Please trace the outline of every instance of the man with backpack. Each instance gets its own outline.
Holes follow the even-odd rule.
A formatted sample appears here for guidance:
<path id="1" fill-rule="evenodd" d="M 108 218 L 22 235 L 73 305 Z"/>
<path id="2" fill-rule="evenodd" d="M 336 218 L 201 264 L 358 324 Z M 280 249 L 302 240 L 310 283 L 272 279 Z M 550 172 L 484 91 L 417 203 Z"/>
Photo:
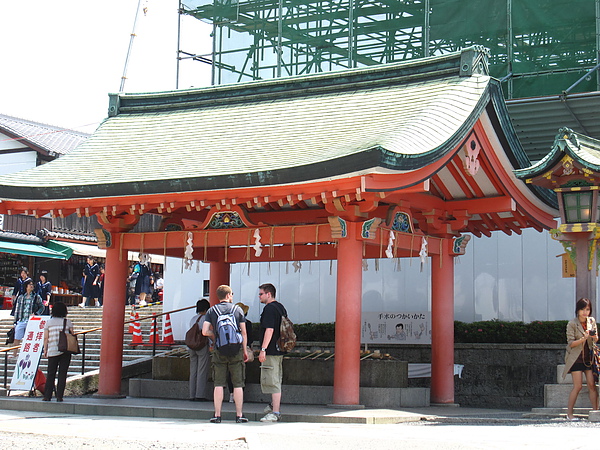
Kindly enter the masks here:
<path id="1" fill-rule="evenodd" d="M 281 303 L 276 301 L 276 288 L 270 283 L 259 285 L 259 301 L 265 305 L 260 318 L 260 324 L 262 336 L 261 349 L 259 356 L 259 360 L 261 364 L 261 389 L 263 394 L 271 394 L 272 398 L 272 403 L 265 408 L 266 415 L 260 419 L 263 422 L 277 422 L 281 420 L 280 410 L 281 398 L 281 389 L 283 372 L 282 370 L 283 356 L 286 352 L 280 350 L 277 344 L 280 337 L 280 331 L 282 316 L 287 316 L 287 312 Z"/>
<path id="2" fill-rule="evenodd" d="M 219 303 L 211 307 L 206 314 L 202 329 L 202 333 L 211 339 L 214 344 L 214 350 L 212 354 L 212 366 L 214 386 L 214 406 L 215 410 L 214 417 L 210 419 L 210 423 L 221 423 L 221 412 L 224 393 L 224 388 L 227 384 L 227 372 L 230 373 L 232 381 L 237 423 L 245 423 L 249 421 L 243 414 L 244 365 L 248 358 L 247 349 L 247 339 L 245 319 L 243 312 L 239 307 L 232 304 L 233 293 L 230 287 L 226 285 L 222 285 L 217 288 L 216 294 Z"/>

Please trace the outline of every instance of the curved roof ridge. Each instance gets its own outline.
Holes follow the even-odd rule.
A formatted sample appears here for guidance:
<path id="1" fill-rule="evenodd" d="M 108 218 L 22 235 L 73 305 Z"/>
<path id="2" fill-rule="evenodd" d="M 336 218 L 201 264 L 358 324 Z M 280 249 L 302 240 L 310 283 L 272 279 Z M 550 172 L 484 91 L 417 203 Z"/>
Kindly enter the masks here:
<path id="1" fill-rule="evenodd" d="M 566 154 L 583 166 L 600 173 L 600 140 L 578 133 L 567 127 L 561 127 L 555 137 L 553 145 L 546 156 L 536 163 L 528 167 L 514 171 L 515 175 L 520 178 L 529 178 L 537 176 L 549 170 Z"/>

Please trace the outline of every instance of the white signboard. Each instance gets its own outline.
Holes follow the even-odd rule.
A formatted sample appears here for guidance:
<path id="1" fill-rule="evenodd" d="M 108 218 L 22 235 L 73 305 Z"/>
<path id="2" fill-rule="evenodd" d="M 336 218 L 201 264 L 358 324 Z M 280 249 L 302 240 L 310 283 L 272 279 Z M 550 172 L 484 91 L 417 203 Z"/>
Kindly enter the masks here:
<path id="1" fill-rule="evenodd" d="M 34 316 L 28 322 L 24 337 L 21 342 L 21 346 L 10 386 L 10 390 L 16 390 L 27 391 L 31 390 L 43 350 L 43 333 L 46 323 L 50 318 L 50 316 Z"/>
<path id="2" fill-rule="evenodd" d="M 361 340 L 361 344 L 381 343 L 396 344 L 431 344 L 431 316 L 430 312 L 362 312 Z"/>

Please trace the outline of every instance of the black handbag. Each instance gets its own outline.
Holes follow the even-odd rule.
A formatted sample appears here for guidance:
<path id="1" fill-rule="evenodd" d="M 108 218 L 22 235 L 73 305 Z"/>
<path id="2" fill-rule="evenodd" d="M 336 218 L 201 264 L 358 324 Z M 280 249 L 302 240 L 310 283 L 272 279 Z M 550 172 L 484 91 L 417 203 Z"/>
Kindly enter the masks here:
<path id="1" fill-rule="evenodd" d="M 15 329 L 13 326 L 7 333 L 7 338 L 5 344 L 9 344 L 14 343 L 15 333 Z"/>

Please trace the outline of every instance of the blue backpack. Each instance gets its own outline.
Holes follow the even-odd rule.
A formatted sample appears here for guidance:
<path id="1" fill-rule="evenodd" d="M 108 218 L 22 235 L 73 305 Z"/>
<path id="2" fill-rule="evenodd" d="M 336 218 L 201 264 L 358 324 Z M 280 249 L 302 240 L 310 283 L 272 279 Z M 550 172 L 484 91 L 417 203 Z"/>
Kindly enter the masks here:
<path id="1" fill-rule="evenodd" d="M 216 329 L 215 334 L 216 338 L 215 347 L 223 356 L 232 356 L 237 354 L 242 347 L 243 339 L 241 332 L 235 319 L 234 312 L 237 306 L 233 306 L 228 312 L 221 311 L 216 304 L 214 307 L 217 314 Z"/>

